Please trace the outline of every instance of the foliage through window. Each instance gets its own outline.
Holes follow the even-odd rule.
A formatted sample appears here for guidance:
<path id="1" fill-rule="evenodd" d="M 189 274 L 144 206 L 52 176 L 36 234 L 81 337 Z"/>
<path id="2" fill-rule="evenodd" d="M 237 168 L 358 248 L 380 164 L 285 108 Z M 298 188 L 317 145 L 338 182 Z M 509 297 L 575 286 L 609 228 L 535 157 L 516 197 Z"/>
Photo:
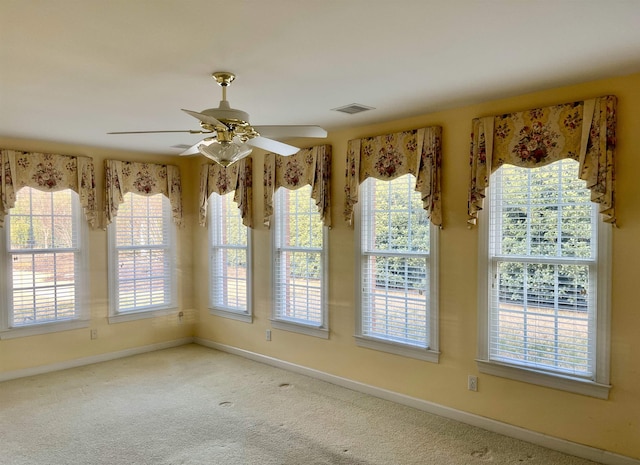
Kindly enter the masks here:
<path id="1" fill-rule="evenodd" d="M 530 169 L 504 165 L 492 176 L 490 194 L 489 245 L 490 300 L 488 322 L 489 360 L 591 379 L 595 378 L 595 357 L 596 349 L 598 242 L 597 206 L 590 201 L 590 192 L 577 177 L 578 163 L 570 159 L 565 159 L 543 167 Z"/>
<path id="2" fill-rule="evenodd" d="M 82 224 L 78 194 L 69 189 L 53 192 L 24 187 L 17 192 L 15 206 L 10 211 L 6 225 L 6 259 L 8 274 L 8 291 L 4 303 L 8 311 L 4 315 L 1 326 L 8 328 L 17 328 L 78 319 L 81 315 L 81 298 L 83 269 L 81 235 Z"/>
<path id="3" fill-rule="evenodd" d="M 112 267 L 111 273 L 112 315 L 172 308 L 175 304 L 174 241 L 169 200 L 161 194 L 146 196 L 127 192 L 114 221 L 109 227 Z"/>
<path id="4" fill-rule="evenodd" d="M 324 275 L 326 267 L 325 240 L 324 228 L 315 202 L 311 197 L 311 186 L 307 185 L 296 190 L 281 188 L 275 194 L 274 273 L 275 311 L 273 317 L 277 320 L 320 328 L 326 328 L 325 293 Z"/>
<path id="5" fill-rule="evenodd" d="M 210 304 L 213 309 L 250 314 L 249 299 L 250 268 L 249 241 L 249 228 L 243 225 L 239 209 L 233 200 L 234 191 L 224 195 L 212 194 L 210 198 L 211 214 L 209 222 L 210 242 Z"/>
<path id="6" fill-rule="evenodd" d="M 361 185 L 360 206 L 360 271 L 361 309 L 358 334 L 367 338 L 426 349 L 434 347 L 432 320 L 433 300 L 431 281 L 432 266 L 431 225 L 423 206 L 420 193 L 415 191 L 415 177 L 409 174 L 390 181 L 369 178 Z"/>

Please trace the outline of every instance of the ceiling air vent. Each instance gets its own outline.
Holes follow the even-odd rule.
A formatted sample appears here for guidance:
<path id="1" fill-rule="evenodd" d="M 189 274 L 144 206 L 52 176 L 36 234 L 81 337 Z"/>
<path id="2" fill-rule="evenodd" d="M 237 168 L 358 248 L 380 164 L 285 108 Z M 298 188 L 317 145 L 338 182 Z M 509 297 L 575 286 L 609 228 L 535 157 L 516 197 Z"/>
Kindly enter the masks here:
<path id="1" fill-rule="evenodd" d="M 332 111 L 336 111 L 348 114 L 355 114 L 360 113 L 366 111 L 375 109 L 376 108 L 354 103 L 348 105 L 332 109 Z"/>
<path id="2" fill-rule="evenodd" d="M 182 144 L 176 144 L 178 145 L 174 145 L 170 147 L 173 148 L 185 150 L 190 148 L 191 146 L 192 145 Z"/>

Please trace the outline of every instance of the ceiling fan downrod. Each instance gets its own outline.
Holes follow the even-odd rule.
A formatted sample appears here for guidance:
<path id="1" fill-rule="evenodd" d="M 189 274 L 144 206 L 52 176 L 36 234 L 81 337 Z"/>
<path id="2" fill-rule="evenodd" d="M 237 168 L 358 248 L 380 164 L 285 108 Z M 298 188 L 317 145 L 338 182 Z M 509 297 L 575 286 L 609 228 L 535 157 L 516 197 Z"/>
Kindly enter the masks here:
<path id="1" fill-rule="evenodd" d="M 226 93 L 227 88 L 235 79 L 235 74 L 225 71 L 220 72 L 215 72 L 211 74 L 213 78 L 222 88 L 222 100 L 225 101 L 227 100 Z"/>

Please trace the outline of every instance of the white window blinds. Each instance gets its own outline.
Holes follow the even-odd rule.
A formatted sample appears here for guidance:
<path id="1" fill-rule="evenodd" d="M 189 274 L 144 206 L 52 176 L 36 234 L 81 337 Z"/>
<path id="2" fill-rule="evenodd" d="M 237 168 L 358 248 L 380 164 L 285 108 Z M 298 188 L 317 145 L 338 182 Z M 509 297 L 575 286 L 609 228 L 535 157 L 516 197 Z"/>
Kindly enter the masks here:
<path id="1" fill-rule="evenodd" d="M 249 228 L 243 225 L 241 213 L 233 199 L 234 191 L 224 195 L 212 194 L 210 199 L 211 213 L 209 222 L 210 242 L 210 304 L 211 308 L 243 313 L 249 313 L 249 285 L 250 281 Z"/>
<path id="2" fill-rule="evenodd" d="M 5 325 L 12 328 L 76 319 L 80 317 L 79 298 L 82 287 L 80 230 L 81 226 L 79 199 L 76 193 L 69 189 L 53 192 L 46 192 L 23 186 L 17 193 L 15 207 L 10 210 L 9 219 L 6 229 L 7 239 L 7 262 L 9 270 L 8 315 Z"/>
<path id="3" fill-rule="evenodd" d="M 504 164 L 492 177 L 489 230 L 490 302 L 488 326 L 490 360 L 575 376 L 591 378 L 595 377 L 597 281 L 597 206 L 590 202 L 590 192 L 577 177 L 578 163 L 570 159 L 565 159 L 533 170 Z"/>
<path id="4" fill-rule="evenodd" d="M 366 180 L 361 187 L 361 215 L 360 235 L 361 245 L 361 299 L 360 332 L 362 336 L 424 348 L 430 347 L 430 223 L 422 204 L 420 193 L 415 191 L 415 178 L 411 175 L 405 175 L 390 181 L 383 181 L 372 178 Z"/>
<path id="5" fill-rule="evenodd" d="M 149 196 L 127 193 L 119 208 L 117 217 L 109 227 L 112 249 L 111 258 L 114 262 L 112 266 L 112 314 L 169 308 L 175 305 L 174 249 L 173 226 L 171 222 L 171 209 L 168 199 L 161 194 Z"/>
<path id="6" fill-rule="evenodd" d="M 315 203 L 311 197 L 311 186 L 307 185 L 296 190 L 281 188 L 275 194 L 274 270 L 275 306 L 274 319 L 300 324 L 321 327 L 326 326 L 324 290 L 324 275 L 326 264 L 326 255 L 324 251 L 324 234 L 322 222 Z"/>

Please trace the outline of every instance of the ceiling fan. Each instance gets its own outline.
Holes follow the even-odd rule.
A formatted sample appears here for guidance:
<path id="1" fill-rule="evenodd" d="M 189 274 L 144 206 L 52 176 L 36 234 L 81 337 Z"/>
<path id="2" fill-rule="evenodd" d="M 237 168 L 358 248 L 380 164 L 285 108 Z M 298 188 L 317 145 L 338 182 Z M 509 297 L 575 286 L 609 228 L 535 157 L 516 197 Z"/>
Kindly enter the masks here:
<path id="1" fill-rule="evenodd" d="M 292 155 L 298 152 L 299 148 L 281 142 L 275 139 L 280 139 L 296 137 L 323 138 L 327 136 L 327 132 L 318 126 L 285 125 L 263 126 L 252 126 L 249 122 L 249 114 L 243 111 L 231 108 L 226 98 L 226 89 L 235 80 L 235 74 L 228 72 L 215 72 L 211 75 L 222 88 L 222 99 L 217 108 L 210 108 L 197 112 L 189 110 L 181 110 L 200 121 L 201 130 L 130 131 L 124 132 L 111 132 L 107 134 L 134 134 L 180 132 L 195 134 L 208 134 L 205 138 L 179 155 L 191 155 L 198 152 L 223 166 L 227 166 L 249 155 L 254 147 L 262 149 L 282 155 Z"/>

